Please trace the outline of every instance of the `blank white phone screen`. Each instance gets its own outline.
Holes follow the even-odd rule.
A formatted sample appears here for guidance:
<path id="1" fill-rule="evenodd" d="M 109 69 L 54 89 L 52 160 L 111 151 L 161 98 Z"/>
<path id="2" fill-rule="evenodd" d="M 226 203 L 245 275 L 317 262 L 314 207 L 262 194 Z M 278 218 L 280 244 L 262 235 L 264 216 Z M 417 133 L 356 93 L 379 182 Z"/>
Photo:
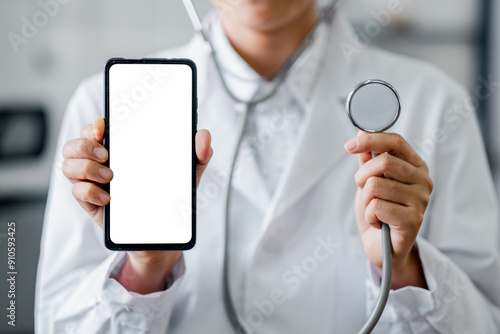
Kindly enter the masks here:
<path id="1" fill-rule="evenodd" d="M 191 240 L 193 231 L 191 218 L 192 198 L 192 94 L 192 68 L 185 64 L 119 64 L 111 65 L 109 72 L 109 161 L 114 177 L 110 184 L 110 216 L 109 229 L 111 241 L 116 244 L 184 244 Z"/>

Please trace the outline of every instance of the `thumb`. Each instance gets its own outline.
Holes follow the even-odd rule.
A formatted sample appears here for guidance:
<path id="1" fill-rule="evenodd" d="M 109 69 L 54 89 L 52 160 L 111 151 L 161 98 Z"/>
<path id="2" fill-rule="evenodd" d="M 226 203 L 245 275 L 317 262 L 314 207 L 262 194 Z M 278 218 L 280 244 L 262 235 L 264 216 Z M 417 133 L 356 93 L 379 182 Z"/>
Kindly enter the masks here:
<path id="1" fill-rule="evenodd" d="M 105 129 L 105 122 L 103 118 L 99 118 L 97 119 L 96 119 L 93 125 L 93 135 L 95 139 L 96 140 L 100 143 L 102 144 L 103 140 L 104 133 Z"/>
<path id="2" fill-rule="evenodd" d="M 195 140 L 196 151 L 197 159 L 197 185 L 199 184 L 201 177 L 209 162 L 213 154 L 213 151 L 211 147 L 211 133 L 207 130 L 199 130 L 196 135 Z"/>

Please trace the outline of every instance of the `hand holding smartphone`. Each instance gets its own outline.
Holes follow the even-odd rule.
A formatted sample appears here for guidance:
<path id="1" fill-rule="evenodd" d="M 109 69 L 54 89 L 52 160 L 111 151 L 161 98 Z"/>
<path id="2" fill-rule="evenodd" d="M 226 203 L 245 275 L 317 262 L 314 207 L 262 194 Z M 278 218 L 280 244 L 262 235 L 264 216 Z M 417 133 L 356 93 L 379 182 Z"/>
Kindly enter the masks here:
<path id="1" fill-rule="evenodd" d="M 116 58 L 108 60 L 105 71 L 105 117 L 106 125 L 104 145 L 110 155 L 107 164 L 114 172 L 113 180 L 104 189 L 110 193 L 111 200 L 104 210 L 105 246 L 113 250 L 183 250 L 192 248 L 195 244 L 196 210 L 196 164 L 195 141 L 197 117 L 196 66 L 192 61 L 185 59 L 142 59 L 136 60 Z"/>

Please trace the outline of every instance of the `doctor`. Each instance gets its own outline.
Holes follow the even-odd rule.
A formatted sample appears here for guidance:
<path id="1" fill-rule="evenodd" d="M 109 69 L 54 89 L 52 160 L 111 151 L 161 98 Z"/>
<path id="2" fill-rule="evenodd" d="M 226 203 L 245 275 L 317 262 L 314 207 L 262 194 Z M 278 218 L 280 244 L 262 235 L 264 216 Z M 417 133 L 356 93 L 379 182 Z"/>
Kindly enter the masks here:
<path id="1" fill-rule="evenodd" d="M 498 254 L 498 220 L 495 195 L 472 105 L 465 91 L 436 69 L 417 61 L 369 48 L 356 48 L 357 52 L 346 52 L 346 46 L 360 46 L 341 12 L 336 12 L 331 19 L 319 24 L 312 43 L 293 66 L 285 81 L 270 99 L 254 106 L 234 176 L 230 213 L 230 288 L 238 318 L 247 333 L 357 333 L 378 297 L 381 267 L 380 220 L 391 225 L 394 265 L 391 295 L 375 333 L 500 333 L 500 264 Z M 38 333 L 234 333 L 222 301 L 223 232 L 224 192 L 242 108 L 223 88 L 199 36 L 186 45 L 152 55 L 156 57 L 187 57 L 196 61 L 199 71 L 199 122 L 202 129 L 196 136 L 199 178 L 198 241 L 194 249 L 186 252 L 111 252 L 104 247 L 102 229 L 102 208 L 111 198 L 98 186 L 112 180 L 112 171 L 102 165 L 108 156 L 101 144 L 104 124 L 102 72 L 84 81 L 71 99 L 62 125 L 45 218 L 36 294 L 36 324 Z M 234 7 L 210 15 L 205 22 L 230 89 L 243 100 L 261 96 L 271 89 L 275 76 L 315 23 L 317 13 L 315 0 L 261 1 L 242 0 Z M 394 85 L 402 96 L 403 112 L 393 131 L 400 135 L 356 133 L 346 117 L 342 103 L 353 86 L 368 78 L 384 79 Z M 144 174 L 147 170 L 148 157 L 131 151 L 144 162 Z M 389 152 L 371 160 L 371 152 Z"/>

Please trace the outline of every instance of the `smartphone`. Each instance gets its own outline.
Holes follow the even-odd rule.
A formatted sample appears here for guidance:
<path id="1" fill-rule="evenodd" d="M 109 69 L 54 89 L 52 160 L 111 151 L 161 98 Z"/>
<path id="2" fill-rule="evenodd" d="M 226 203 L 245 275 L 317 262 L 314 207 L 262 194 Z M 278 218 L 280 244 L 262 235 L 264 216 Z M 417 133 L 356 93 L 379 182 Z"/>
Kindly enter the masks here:
<path id="1" fill-rule="evenodd" d="M 112 58 L 105 65 L 105 131 L 103 144 L 109 154 L 107 165 L 114 173 L 113 180 L 103 188 L 109 192 L 111 200 L 104 208 L 104 231 L 106 248 L 113 250 L 185 250 L 194 247 L 196 234 L 196 169 L 195 136 L 197 129 L 197 100 L 196 67 L 193 61 L 186 59 L 134 59 Z"/>

